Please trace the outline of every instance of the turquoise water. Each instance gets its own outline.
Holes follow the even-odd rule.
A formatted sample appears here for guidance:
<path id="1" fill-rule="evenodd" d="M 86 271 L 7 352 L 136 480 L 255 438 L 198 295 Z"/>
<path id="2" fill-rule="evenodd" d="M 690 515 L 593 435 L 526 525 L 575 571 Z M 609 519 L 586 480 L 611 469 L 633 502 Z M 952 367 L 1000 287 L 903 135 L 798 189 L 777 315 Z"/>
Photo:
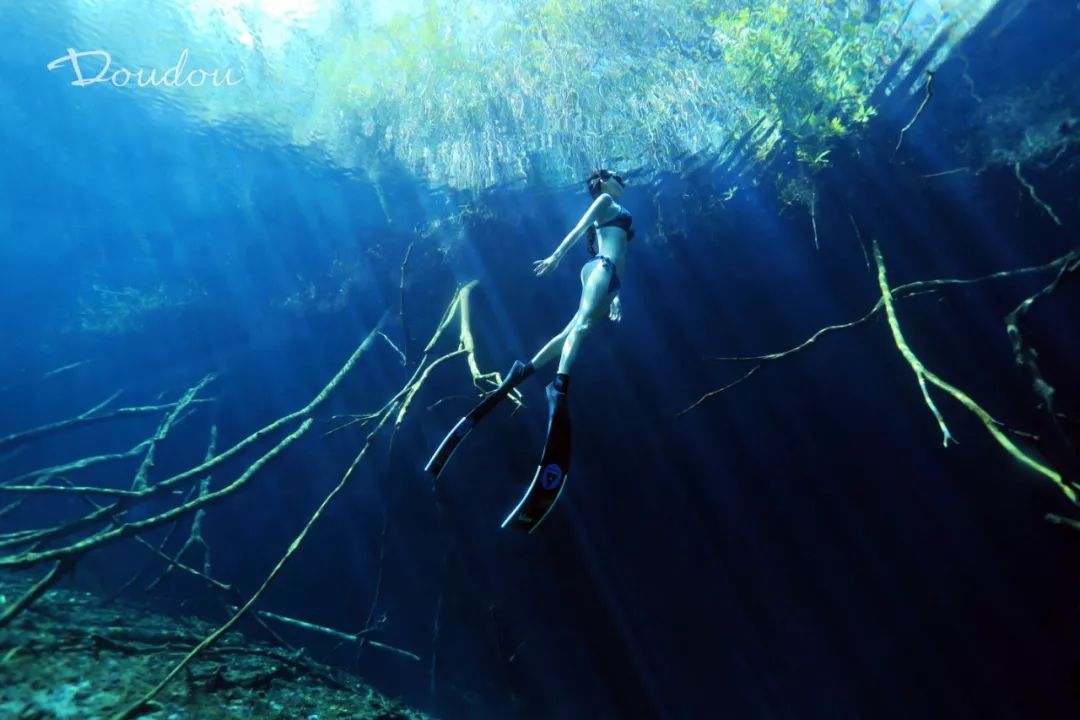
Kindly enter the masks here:
<path id="1" fill-rule="evenodd" d="M 61 586 L 109 595 L 148 563 L 146 549 L 126 537 L 106 538 L 118 523 L 148 523 L 143 537 L 178 553 L 199 507 L 157 521 L 182 503 L 227 489 L 200 520 L 214 576 L 249 598 L 272 577 L 238 628 L 267 639 L 250 615 L 259 610 L 375 640 L 358 647 L 285 622 L 272 625 L 288 642 L 437 718 L 1066 717 L 1076 712 L 1076 541 L 1077 423 L 1077 100 L 1074 8 L 1055 3 L 828 3 L 873 59 L 859 94 L 809 107 L 823 122 L 791 120 L 804 97 L 766 102 L 719 52 L 711 12 L 645 5 L 443 4 L 445 22 L 363 3 L 194 3 L 149 5 L 62 2 L 0 10 L 9 40 L 0 67 L 3 198 L 0 202 L 0 436 L 0 483 L 60 490 L 0 489 L 27 502 L 0 514 L 1 565 L 40 578 L 58 550 L 82 539 L 98 544 Z M 499 528 L 534 476 L 547 430 L 547 364 L 468 437 L 436 483 L 421 469 L 444 435 L 518 359 L 528 359 L 570 320 L 579 302 L 583 242 L 547 277 L 532 273 L 590 206 L 583 179 L 600 164 L 622 172 L 635 231 L 621 276 L 622 319 L 592 328 L 571 373 L 572 469 L 558 504 L 533 535 Z M 147 593 L 145 579 L 123 593 L 158 608 L 225 622 L 217 589 L 193 573 L 177 572 Z M 120 514 L 30 547 L 15 532 L 63 525 L 91 512 L 82 496 L 123 503 Z M 896 332 L 882 311 L 783 357 L 821 328 L 857 322 L 881 299 L 875 243 L 895 294 Z M 110 53 L 109 81 L 78 85 L 69 50 Z M 172 480 L 299 409 L 303 412 L 185 482 Z M 591 9 L 609 24 L 572 42 L 565 30 Z M 753 16 L 747 30 L 778 54 L 786 36 Z M 302 434 L 244 479 L 259 457 L 299 430 Z M 972 400 L 991 420 L 924 375 L 920 366 Z M 61 421 L 71 424 L 28 438 L 13 435 Z M 101 55 L 81 55 L 87 74 L 101 70 Z M 854 96 L 874 112 L 855 122 Z"/>

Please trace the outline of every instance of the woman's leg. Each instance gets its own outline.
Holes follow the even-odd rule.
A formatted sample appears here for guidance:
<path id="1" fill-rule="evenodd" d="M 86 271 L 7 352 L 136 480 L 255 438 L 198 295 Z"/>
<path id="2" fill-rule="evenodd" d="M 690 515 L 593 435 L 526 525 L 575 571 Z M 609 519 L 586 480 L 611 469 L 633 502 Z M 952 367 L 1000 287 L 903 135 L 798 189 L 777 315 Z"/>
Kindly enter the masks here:
<path id="1" fill-rule="evenodd" d="M 577 319 L 576 313 L 566 327 L 544 345 L 533 358 L 531 363 L 535 368 L 539 368 L 548 363 L 561 352 L 567 336 Z"/>
<path id="2" fill-rule="evenodd" d="M 594 323 L 602 319 L 606 314 L 612 298 L 609 288 L 614 267 L 606 262 L 598 262 L 592 268 L 584 283 L 579 309 L 564 332 L 565 336 L 558 370 L 558 374 L 568 374 L 584 339 Z"/>

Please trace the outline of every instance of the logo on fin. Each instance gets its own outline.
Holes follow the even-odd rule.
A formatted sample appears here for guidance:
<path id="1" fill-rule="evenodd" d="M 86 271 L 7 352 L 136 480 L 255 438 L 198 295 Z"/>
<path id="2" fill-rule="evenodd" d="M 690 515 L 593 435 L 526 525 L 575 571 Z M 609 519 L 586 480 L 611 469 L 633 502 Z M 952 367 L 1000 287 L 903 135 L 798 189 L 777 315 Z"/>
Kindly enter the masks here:
<path id="1" fill-rule="evenodd" d="M 563 478 L 563 473 L 559 465 L 552 463 L 545 467 L 541 470 L 540 481 L 541 487 L 545 490 L 553 490 L 559 486 Z"/>

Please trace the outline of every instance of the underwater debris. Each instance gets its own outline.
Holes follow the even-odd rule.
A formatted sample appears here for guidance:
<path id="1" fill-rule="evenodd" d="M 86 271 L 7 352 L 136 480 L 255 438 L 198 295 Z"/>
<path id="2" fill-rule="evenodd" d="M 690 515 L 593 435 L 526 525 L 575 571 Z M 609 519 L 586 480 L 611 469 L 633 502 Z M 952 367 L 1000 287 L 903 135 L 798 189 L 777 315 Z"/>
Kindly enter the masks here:
<path id="1" fill-rule="evenodd" d="M 220 453 L 216 450 L 216 427 L 212 427 L 206 458 L 198 465 L 153 483 L 145 472 L 153 463 L 153 450 L 201 399 L 197 397 L 215 377 L 207 376 L 184 393 L 180 401 L 153 407 L 164 414 L 152 436 L 121 456 L 130 457 L 145 453 L 130 490 L 74 484 L 55 467 L 29 472 L 0 484 L 0 491 L 26 496 L 45 493 L 78 495 L 92 508 L 88 513 L 57 525 L 0 533 L 0 567 L 15 570 L 32 568 L 51 561 L 53 566 L 36 584 L 28 585 L 15 602 L 4 608 L 0 626 L 24 620 L 47 595 L 47 591 L 68 574 L 84 554 L 127 539 L 136 540 L 167 565 L 154 584 L 175 568 L 199 578 L 227 597 L 237 608 L 224 623 L 201 637 L 191 636 L 169 653 L 182 656 L 153 688 L 112 716 L 115 720 L 153 715 L 160 707 L 159 699 L 183 670 L 188 682 L 209 653 L 218 653 L 238 621 L 245 616 L 255 619 L 273 637 L 278 637 L 265 622 L 266 617 L 280 621 L 281 617 L 251 612 L 287 563 L 295 555 L 317 521 L 347 485 L 384 427 L 391 424 L 394 432 L 402 425 L 412 402 L 435 368 L 454 357 L 465 356 L 474 385 L 482 391 L 486 383 L 497 387 L 503 381 L 499 372 L 484 373 L 479 367 L 470 319 L 470 294 L 477 284 L 474 280 L 458 288 L 417 363 L 411 378 L 377 412 L 354 417 L 343 426 L 374 424 L 346 471 L 316 508 L 256 591 L 245 601 L 232 586 L 210 576 L 209 549 L 199 530 L 206 510 L 249 483 L 259 471 L 312 427 L 317 409 L 382 333 L 382 327 L 391 313 L 389 309 L 334 376 L 307 405 L 272 422 Z M 151 413 L 147 406 L 101 412 L 117 395 L 78 417 L 0 438 L 0 449 L 25 444 L 76 426 L 124 416 Z M 209 472 L 243 451 L 300 423 L 232 480 L 211 488 Z M 170 524 L 169 537 L 186 518 L 192 517 L 188 539 L 178 554 L 168 555 L 162 542 L 156 547 L 140 535 Z M 455 318 L 460 321 L 457 348 L 431 359 L 439 340 Z M 177 498 L 172 507 L 156 507 L 150 517 L 125 518 L 127 511 L 170 496 Z M 115 454 L 65 463 L 64 474 L 116 459 Z M 182 555 L 196 543 L 203 546 L 203 570 L 182 563 Z M 365 637 L 366 644 L 418 661 L 418 655 Z M 146 567 L 112 596 L 134 583 L 146 571 Z M 59 544 L 50 542 L 74 535 L 79 537 Z M 103 504 L 92 499 L 98 495 L 109 499 Z M 258 717 L 295 717 L 291 713 Z M 23 502 L 17 499 L 0 514 Z M 31 484 L 15 484 L 32 478 Z"/>
<path id="2" fill-rule="evenodd" d="M 103 720 L 113 716 L 133 690 L 146 687 L 158 680 L 162 663 L 186 651 L 210 626 L 199 618 L 175 618 L 150 612 L 144 607 L 118 601 L 105 607 L 95 594 L 58 589 L 47 592 L 31 610 L 0 633 L 0 669 L 6 681 L 0 687 L 0 717 L 22 720 Z M 323 720 L 424 720 L 429 717 L 387 698 L 357 678 L 298 654 L 231 632 L 190 666 L 184 680 L 162 693 L 141 717 L 151 720 L 225 720 L 229 719 L 290 720 L 316 716 Z M 0 595 L 24 595 L 30 586 L 24 580 L 0 575 Z"/>

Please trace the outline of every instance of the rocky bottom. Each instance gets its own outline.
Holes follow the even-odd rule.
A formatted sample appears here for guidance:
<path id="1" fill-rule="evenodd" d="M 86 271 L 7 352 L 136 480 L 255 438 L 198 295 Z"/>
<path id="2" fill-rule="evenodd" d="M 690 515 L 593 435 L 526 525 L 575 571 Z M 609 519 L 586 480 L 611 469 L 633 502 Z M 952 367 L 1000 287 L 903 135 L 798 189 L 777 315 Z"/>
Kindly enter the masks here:
<path id="1" fill-rule="evenodd" d="M 157 684 L 190 649 L 215 628 L 202 620 L 167 617 L 118 600 L 104 605 L 97 595 L 56 589 L 45 594 L 0 632 L 0 718 L 19 720 L 107 720 L 126 709 Z M 428 717 L 385 697 L 356 678 L 276 646 L 252 641 L 239 633 L 229 633 L 198 656 L 156 698 L 139 717 L 149 720 L 223 720 L 233 718 L 279 720 L 432 720 Z M 30 586 L 0 576 L 0 613 Z"/>

